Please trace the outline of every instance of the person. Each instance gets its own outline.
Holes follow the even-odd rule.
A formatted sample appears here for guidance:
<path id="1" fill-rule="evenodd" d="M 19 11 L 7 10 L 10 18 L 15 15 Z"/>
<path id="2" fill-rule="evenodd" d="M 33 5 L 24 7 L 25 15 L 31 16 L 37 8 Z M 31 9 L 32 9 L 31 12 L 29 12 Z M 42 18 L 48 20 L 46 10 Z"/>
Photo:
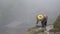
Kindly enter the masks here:
<path id="1" fill-rule="evenodd" d="M 37 18 L 37 20 L 36 24 L 40 23 L 38 22 L 41 21 L 41 23 L 42 27 L 46 27 L 47 23 L 47 18 L 49 17 L 43 14 L 38 14 L 36 18 Z"/>

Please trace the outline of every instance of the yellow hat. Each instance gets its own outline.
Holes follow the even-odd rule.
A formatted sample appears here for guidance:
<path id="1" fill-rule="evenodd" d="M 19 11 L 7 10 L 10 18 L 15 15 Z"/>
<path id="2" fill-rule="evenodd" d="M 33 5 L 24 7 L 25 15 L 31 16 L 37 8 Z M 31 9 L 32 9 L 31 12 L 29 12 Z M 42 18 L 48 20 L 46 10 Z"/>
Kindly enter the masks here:
<path id="1" fill-rule="evenodd" d="M 40 14 L 36 17 L 40 20 L 43 20 L 44 19 L 44 15 Z"/>

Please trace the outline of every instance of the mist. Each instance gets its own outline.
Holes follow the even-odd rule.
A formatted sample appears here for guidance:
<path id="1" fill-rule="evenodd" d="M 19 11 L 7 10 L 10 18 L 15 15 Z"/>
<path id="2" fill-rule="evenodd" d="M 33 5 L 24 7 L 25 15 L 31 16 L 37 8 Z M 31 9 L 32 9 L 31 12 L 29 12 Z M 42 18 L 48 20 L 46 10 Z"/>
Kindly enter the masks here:
<path id="1" fill-rule="evenodd" d="M 23 32 L 27 29 L 36 25 L 36 15 L 42 13 L 48 16 L 48 24 L 53 24 L 57 17 L 60 13 L 60 0 L 0 0 L 0 33 L 3 34 L 12 34 L 11 31 L 14 32 L 16 33 L 14 34 L 23 34 Z M 7 31 L 8 31 L 8 32 L 7 33 Z"/>

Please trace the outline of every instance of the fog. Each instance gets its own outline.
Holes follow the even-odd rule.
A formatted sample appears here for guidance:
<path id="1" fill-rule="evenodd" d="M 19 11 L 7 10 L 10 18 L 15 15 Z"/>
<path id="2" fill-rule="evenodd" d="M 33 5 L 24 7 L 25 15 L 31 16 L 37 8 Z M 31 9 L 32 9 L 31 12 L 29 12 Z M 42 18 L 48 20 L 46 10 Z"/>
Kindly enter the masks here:
<path id="1" fill-rule="evenodd" d="M 48 24 L 53 24 L 56 19 L 56 18 L 60 13 L 60 0 L 0 0 L 0 33 L 3 34 L 23 34 L 23 32 L 27 29 L 36 25 L 36 15 L 42 13 L 48 16 Z"/>

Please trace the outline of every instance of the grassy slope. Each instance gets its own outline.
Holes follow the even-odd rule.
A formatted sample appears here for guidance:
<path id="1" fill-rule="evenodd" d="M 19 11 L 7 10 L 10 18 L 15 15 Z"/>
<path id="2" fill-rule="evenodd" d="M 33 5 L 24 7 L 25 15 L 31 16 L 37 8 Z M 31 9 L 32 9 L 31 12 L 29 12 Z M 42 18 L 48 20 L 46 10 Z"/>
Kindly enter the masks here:
<path id="1" fill-rule="evenodd" d="M 54 29 L 60 29 L 60 15 L 59 15 L 56 20 L 54 24 Z M 25 32 L 28 34 L 37 34 L 36 31 L 37 28 L 40 28 L 38 27 L 33 27 L 27 30 L 29 31 Z M 38 34 L 44 34 L 43 32 L 38 32 Z M 58 31 L 56 34 L 60 34 Z M 51 34 L 53 34 L 52 32 Z M 40 29 L 40 31 L 41 31 L 41 30 Z"/>
<path id="2" fill-rule="evenodd" d="M 60 29 L 60 15 L 59 15 L 56 20 L 54 24 L 54 28 Z"/>

